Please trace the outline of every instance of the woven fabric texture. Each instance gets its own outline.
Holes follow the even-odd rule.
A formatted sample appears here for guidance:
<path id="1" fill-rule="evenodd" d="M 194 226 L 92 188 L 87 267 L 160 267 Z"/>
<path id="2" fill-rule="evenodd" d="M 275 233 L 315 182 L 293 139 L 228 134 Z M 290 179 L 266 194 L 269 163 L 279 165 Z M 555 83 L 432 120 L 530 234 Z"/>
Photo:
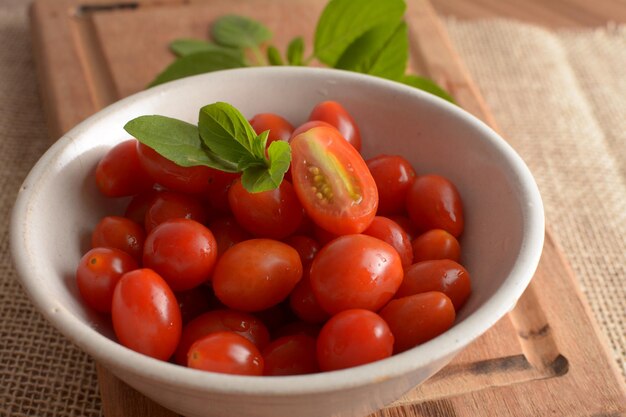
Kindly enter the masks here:
<path id="1" fill-rule="evenodd" d="M 598 321 L 608 338 L 620 368 L 626 373 L 626 109 L 626 28 L 620 27 L 577 32 L 551 32 L 528 25 L 494 20 L 476 23 L 446 22 L 452 38 L 492 109 L 505 135 L 530 166 L 539 183 L 546 207 L 548 222 L 578 276 Z M 21 0 L 1 0 L 0 5 L 0 229 L 0 416 L 29 416 L 96 417 L 102 415 L 94 362 L 52 328 L 32 306 L 19 284 L 11 262 L 8 244 L 10 211 L 19 186 L 32 166 L 49 145 L 39 97 L 29 34 L 26 2 Z"/>

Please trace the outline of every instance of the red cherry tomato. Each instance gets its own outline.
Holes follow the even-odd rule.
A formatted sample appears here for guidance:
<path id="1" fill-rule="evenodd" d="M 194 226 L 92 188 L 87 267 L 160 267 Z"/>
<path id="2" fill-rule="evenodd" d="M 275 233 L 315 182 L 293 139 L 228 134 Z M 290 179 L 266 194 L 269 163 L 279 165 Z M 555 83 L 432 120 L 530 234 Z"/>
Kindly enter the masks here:
<path id="1" fill-rule="evenodd" d="M 411 241 L 413 241 L 417 235 L 417 231 L 415 227 L 407 216 L 403 215 L 389 215 L 384 217 L 386 217 L 392 220 L 402 227 Z"/>
<path id="2" fill-rule="evenodd" d="M 252 238 L 252 236 L 239 225 L 233 217 L 223 217 L 213 221 L 209 224 L 209 228 L 212 232 L 216 240 L 218 249 L 218 259 L 227 250 L 235 244 Z"/>
<path id="3" fill-rule="evenodd" d="M 130 201 L 126 208 L 124 216 L 129 219 L 138 224 L 143 225 L 145 220 L 145 215 L 155 198 L 159 195 L 160 191 L 152 189 L 151 190 L 135 195 Z"/>
<path id="4" fill-rule="evenodd" d="M 365 163 L 357 151 L 343 140 L 334 128 L 318 127 L 309 130 L 293 138 L 291 142 L 292 154 L 292 173 L 295 190 L 307 213 L 315 223 L 330 232 L 339 235 L 360 233 L 368 227 L 376 213 L 378 202 L 378 194 L 375 183 Z"/>
<path id="5" fill-rule="evenodd" d="M 115 333 L 121 344 L 140 353 L 162 360 L 167 360 L 174 352 L 180 339 L 182 323 L 180 311 L 175 296 L 167 284 L 160 276 L 150 269 L 137 269 L 122 276 L 114 290 L 112 305 L 112 320 Z"/>
<path id="6" fill-rule="evenodd" d="M 380 315 L 389 326 L 395 338 L 394 353 L 399 353 L 425 342 L 443 333 L 453 325 L 455 318 L 455 311 L 451 301 L 446 295 L 440 292 L 428 292 L 392 300 L 380 311 Z"/>
<path id="7" fill-rule="evenodd" d="M 283 328 L 283 327 L 297 319 L 297 318 L 290 309 L 287 301 L 283 301 L 278 304 L 263 310 L 254 312 L 254 316 L 260 319 L 266 326 L 273 337 L 277 337 L 276 332 Z"/>
<path id="8" fill-rule="evenodd" d="M 292 132 L 291 138 L 293 138 L 301 133 L 305 132 L 315 127 L 318 127 L 323 126 L 331 128 L 336 129 L 335 126 L 332 125 L 326 122 L 319 120 L 311 120 L 313 121 L 308 121 L 301 125 Z"/>
<path id="9" fill-rule="evenodd" d="M 413 258 L 413 253 L 410 239 L 404 230 L 395 222 L 385 217 L 376 216 L 369 227 L 362 233 L 371 236 L 381 240 L 389 244 L 394 247 L 400 256 L 403 267 L 407 267 L 412 264 Z"/>
<path id="10" fill-rule="evenodd" d="M 203 224 L 207 222 L 208 218 L 208 213 L 198 198 L 190 195 L 164 191 L 155 196 L 145 215 L 144 225 L 146 232 L 150 233 L 156 226 L 168 220 L 179 218 L 191 219 Z"/>
<path id="11" fill-rule="evenodd" d="M 379 193 L 379 204 L 378 213 L 382 215 L 403 213 L 405 207 L 407 194 L 416 177 L 415 171 L 410 163 L 405 158 L 395 155 L 380 155 L 367 161 L 368 167 L 376 183 Z"/>
<path id="12" fill-rule="evenodd" d="M 182 291 L 191 289 L 210 279 L 217 257 L 217 244 L 210 230 L 196 221 L 187 219 L 172 219 L 158 225 L 148 236 L 145 243 L 143 255 L 143 265 L 153 269 L 165 279 L 173 290 Z"/>
<path id="13" fill-rule="evenodd" d="M 216 296 L 226 305 L 233 309 L 250 312 L 263 310 L 273 306 L 286 299 L 302 276 L 302 265 L 297 251 L 285 243 L 268 239 L 253 239 L 236 244 L 224 253 L 218 262 L 213 275 L 213 286 Z"/>
<path id="14" fill-rule="evenodd" d="M 321 307 L 314 294 L 312 288 L 309 275 L 309 268 L 306 268 L 301 279 L 290 294 L 289 299 L 290 306 L 293 312 L 302 320 L 309 323 L 323 323 L 331 316 Z"/>
<path id="15" fill-rule="evenodd" d="M 210 290 L 207 286 L 201 285 L 190 290 L 177 292 L 175 294 L 181 313 L 183 324 L 190 322 L 194 318 L 211 309 L 210 299 L 212 295 Z"/>
<path id="16" fill-rule="evenodd" d="M 263 349 L 270 341 L 270 336 L 268 330 L 261 320 L 249 314 L 232 310 L 225 309 L 221 309 L 204 313 L 194 319 L 186 325 L 183 329 L 181 338 L 175 354 L 175 360 L 177 364 L 186 365 L 187 361 L 187 356 L 189 349 L 193 343 L 210 334 L 222 331 L 228 331 L 236 333 L 244 337 L 254 344 L 259 350 Z"/>
<path id="17" fill-rule="evenodd" d="M 303 209 L 291 183 L 283 181 L 277 189 L 263 192 L 253 193 L 247 191 L 243 186 L 240 180 L 235 180 L 228 193 L 228 198 L 232 212 L 240 225 L 249 232 L 259 237 L 282 239 L 294 233 L 301 225 L 303 218 Z"/>
<path id="18" fill-rule="evenodd" d="M 284 336 L 277 339 L 272 342 L 264 349 L 262 353 L 264 360 L 264 369 L 263 374 L 267 376 L 296 375 L 315 373 L 319 371 L 316 355 L 316 339 L 310 336 L 303 334 Z"/>
<path id="19" fill-rule="evenodd" d="M 92 247 L 106 247 L 119 249 L 129 254 L 137 261 L 141 261 L 145 237 L 145 233 L 143 227 L 124 217 L 112 216 L 108 216 L 101 219 L 92 233 Z"/>
<path id="20" fill-rule="evenodd" d="M 298 251 L 303 265 L 307 265 L 311 263 L 318 251 L 319 251 L 320 247 L 316 240 L 310 237 L 302 235 L 292 235 L 283 241 Z"/>
<path id="21" fill-rule="evenodd" d="M 263 374 L 264 361 L 258 349 L 249 340 L 234 332 L 217 332 L 209 335 L 195 342 L 189 350 L 187 363 L 188 367 L 201 370 L 213 372 L 239 375 L 258 376 Z"/>
<path id="22" fill-rule="evenodd" d="M 216 171 L 216 173 L 213 177 L 208 190 L 204 197 L 205 202 L 212 212 L 221 215 L 230 215 L 231 213 L 228 197 L 228 192 L 234 180 L 240 177 L 240 174 L 226 173 L 227 172 Z"/>
<path id="23" fill-rule="evenodd" d="M 137 151 L 141 164 L 145 170 L 155 182 L 173 191 L 188 193 L 201 193 L 207 191 L 214 177 L 221 172 L 204 166 L 184 167 L 178 165 L 162 156 L 151 148 L 138 142 L 137 145 Z"/>
<path id="24" fill-rule="evenodd" d="M 317 357 L 321 371 L 329 371 L 347 368 L 365 364 L 389 357 L 393 352 L 394 337 L 387 324 L 378 314 L 367 310 L 357 309 L 350 309 L 333 316 L 321 329 L 317 342 Z"/>
<path id="25" fill-rule="evenodd" d="M 461 251 L 459 242 L 454 236 L 442 229 L 432 229 L 417 237 L 412 243 L 414 262 L 419 262 L 427 260 L 448 259 L 458 262 L 460 258 Z"/>
<path id="26" fill-rule="evenodd" d="M 265 131 L 270 130 L 267 143 L 267 147 L 272 142 L 277 140 L 288 141 L 290 138 L 294 128 L 286 119 L 276 114 L 270 113 L 261 113 L 254 116 L 249 122 L 258 136 Z"/>
<path id="27" fill-rule="evenodd" d="M 357 151 L 361 151 L 361 138 L 359 128 L 352 117 L 342 105 L 334 101 L 325 101 L 316 105 L 309 116 L 310 121 L 316 120 L 326 122 L 335 127 L 346 141 L 352 145 Z"/>
<path id="28" fill-rule="evenodd" d="M 396 297 L 405 297 L 410 295 L 432 291 L 438 291 L 447 295 L 451 300 L 454 306 L 457 311 L 461 308 L 471 294 L 471 280 L 470 275 L 464 267 L 454 261 L 447 259 L 435 260 L 424 261 L 414 264 L 407 268 L 401 285 L 396 294 Z"/>
<path id="29" fill-rule="evenodd" d="M 97 166 L 95 175 L 98 188 L 102 194 L 108 197 L 119 197 L 135 195 L 148 190 L 152 187 L 153 181 L 141 165 L 137 154 L 136 141 L 134 138 L 123 142 L 115 146 L 105 154 Z"/>
<path id="30" fill-rule="evenodd" d="M 108 313 L 111 311 L 111 306 L 114 288 L 123 274 L 138 268 L 137 263 L 129 254 L 118 249 L 110 248 L 94 248 L 87 252 L 81 259 L 77 268 L 76 275 L 77 284 L 80 294 L 83 299 L 90 307 L 99 312 Z"/>
<path id="31" fill-rule="evenodd" d="M 322 247 L 324 246 L 333 240 L 339 237 L 339 235 L 330 232 L 324 229 L 319 226 L 315 225 L 314 227 L 313 234 L 315 238 L 320 244 Z"/>
<path id="32" fill-rule="evenodd" d="M 311 266 L 310 274 L 311 284 L 315 298 L 323 309 L 332 315 L 344 310 L 358 308 L 376 311 L 386 304 L 393 296 L 402 282 L 403 271 L 401 260 L 396 250 L 388 244 L 378 239 L 364 235 L 346 235 L 338 238 L 323 247 L 316 257 Z"/>
<path id="33" fill-rule="evenodd" d="M 273 334 L 274 338 L 278 338 L 291 335 L 304 334 L 316 339 L 321 329 L 320 325 L 313 324 L 302 321 L 296 321 L 284 325 L 276 329 Z"/>
<path id="34" fill-rule="evenodd" d="M 457 238 L 462 234 L 464 226 L 464 221 L 462 203 L 459 193 L 456 188 L 450 181 L 443 177 L 436 175 L 425 175 L 417 178 L 412 185 L 407 196 L 407 210 L 412 223 L 422 232 L 434 229 L 444 229 Z"/>

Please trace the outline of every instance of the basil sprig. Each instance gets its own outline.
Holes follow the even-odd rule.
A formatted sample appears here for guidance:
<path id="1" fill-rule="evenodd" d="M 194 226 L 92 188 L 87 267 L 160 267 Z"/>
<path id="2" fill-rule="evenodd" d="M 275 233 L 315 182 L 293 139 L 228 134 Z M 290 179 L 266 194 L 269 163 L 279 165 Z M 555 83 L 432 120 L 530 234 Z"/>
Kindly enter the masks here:
<path id="1" fill-rule="evenodd" d="M 279 186 L 291 162 L 291 151 L 288 143 L 280 141 L 272 142 L 265 152 L 269 130 L 257 135 L 248 121 L 237 109 L 228 103 L 218 102 L 202 107 L 199 112 L 199 120 L 197 126 L 180 120 L 158 115 L 149 115 L 137 117 L 126 124 L 123 128 L 140 142 L 153 149 L 162 156 L 182 167 L 205 166 L 227 172 L 242 172 L 242 185 L 250 192 L 260 192 L 274 189 Z"/>
<path id="2" fill-rule="evenodd" d="M 275 45 L 267 44 L 272 38 L 272 32 L 260 22 L 249 18 L 235 15 L 227 15 L 215 20 L 210 31 L 214 43 L 204 40 L 180 39 L 172 42 L 169 47 L 179 57 L 155 78 L 151 86 L 192 75 L 226 69 L 258 65 L 307 65 L 314 60 L 332 67 L 373 75 L 403 83 L 424 90 L 453 102 L 452 97 L 432 80 L 406 73 L 409 54 L 409 44 L 407 26 L 403 19 L 406 8 L 405 0 L 330 0 L 320 16 L 314 34 L 313 50 L 309 56 L 305 56 L 305 45 L 302 37 L 296 37 L 290 42 L 283 57 Z"/>

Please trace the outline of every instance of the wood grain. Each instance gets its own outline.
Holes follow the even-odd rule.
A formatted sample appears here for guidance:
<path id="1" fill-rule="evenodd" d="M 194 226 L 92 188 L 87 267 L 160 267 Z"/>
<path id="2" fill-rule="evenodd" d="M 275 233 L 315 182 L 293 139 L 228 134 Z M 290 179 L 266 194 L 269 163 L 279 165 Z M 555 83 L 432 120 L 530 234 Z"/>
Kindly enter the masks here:
<path id="1" fill-rule="evenodd" d="M 533 281 L 515 309 L 465 350 L 438 374 L 374 416 L 470 416 L 477 415 L 520 416 L 556 415 L 579 416 L 626 415 L 626 392 L 608 352 L 603 336 L 598 330 L 562 254 L 548 231 L 541 261 Z M 173 39 L 181 37 L 205 37 L 212 19 L 229 12 L 256 17 L 274 29 L 276 43 L 282 50 L 293 36 L 307 34 L 308 46 L 318 14 L 325 4 L 325 0 L 294 0 L 288 3 L 269 0 L 146 0 L 116 3 L 105 0 L 37 0 L 31 11 L 34 42 L 43 99 L 48 117 L 51 137 L 55 138 L 92 113 L 117 99 L 141 90 L 172 58 L 166 46 Z M 425 0 L 409 1 L 407 17 L 411 42 L 411 67 L 445 86 L 463 107 L 497 129 L 496 123 L 430 4 Z M 173 417 L 177 415 L 162 408 L 122 383 L 103 368 L 97 367 L 104 411 L 107 416 L 146 416 Z M 486 0 L 479 0 L 480 5 L 496 7 Z M 297 22 L 289 16 L 298 16 Z"/>

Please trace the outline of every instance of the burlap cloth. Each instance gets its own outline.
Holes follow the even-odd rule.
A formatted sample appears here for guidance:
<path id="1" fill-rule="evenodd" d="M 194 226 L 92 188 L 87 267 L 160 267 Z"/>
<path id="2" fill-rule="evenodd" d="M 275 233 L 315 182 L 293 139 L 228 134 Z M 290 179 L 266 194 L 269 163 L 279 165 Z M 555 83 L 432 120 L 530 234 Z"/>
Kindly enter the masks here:
<path id="1" fill-rule="evenodd" d="M 546 207 L 547 220 L 577 275 L 602 329 L 607 335 L 618 366 L 626 374 L 626 26 L 574 32 L 551 32 L 532 26 L 506 21 L 491 20 L 478 23 L 446 22 L 453 40 L 486 98 L 505 136 L 525 159 L 538 181 Z M 25 1 L 0 0 L 0 261 L 0 416 L 100 416 L 101 412 L 94 363 L 48 324 L 32 307 L 19 285 L 9 257 L 8 228 L 10 211 L 19 186 L 30 168 L 48 146 L 33 63 Z"/>

